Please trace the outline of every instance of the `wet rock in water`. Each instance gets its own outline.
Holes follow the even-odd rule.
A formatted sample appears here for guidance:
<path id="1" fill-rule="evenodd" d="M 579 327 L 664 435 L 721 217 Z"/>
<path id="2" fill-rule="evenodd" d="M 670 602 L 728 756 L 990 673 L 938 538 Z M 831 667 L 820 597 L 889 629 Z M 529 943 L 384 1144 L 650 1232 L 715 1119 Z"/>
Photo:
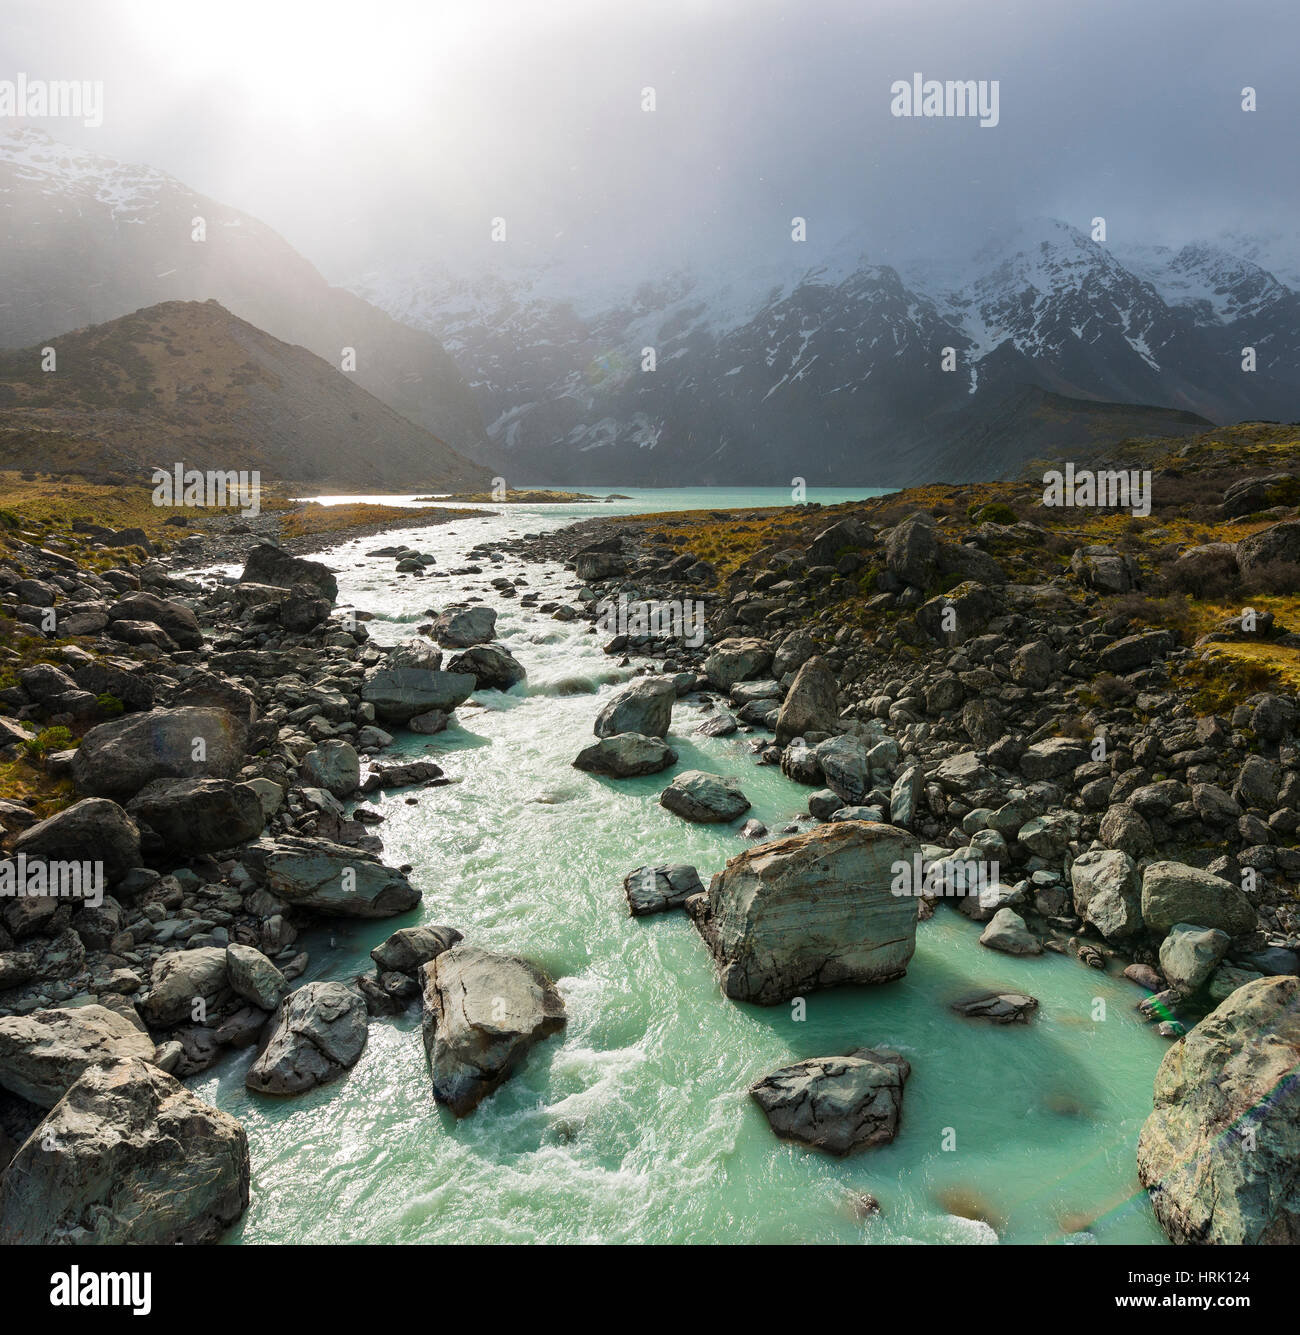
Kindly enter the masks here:
<path id="1" fill-rule="evenodd" d="M 88 1067 L 22 1146 L 0 1183 L 0 1244 L 74 1243 L 162 1245 L 211 1243 L 246 1210 L 249 1198 L 249 1159 L 246 1133 L 235 1119 L 208 1105 L 157 1066 L 136 1058 Z"/>
<path id="2" fill-rule="evenodd" d="M 0 1086 L 41 1108 L 52 1108 L 89 1066 L 133 1057 L 152 1062 L 154 1054 L 154 1042 L 138 1025 L 104 1006 L 94 1004 L 63 1009 L 38 1010 L 25 1015 L 0 1016 Z"/>
<path id="3" fill-rule="evenodd" d="M 682 906 L 690 895 L 702 892 L 704 888 L 695 867 L 688 864 L 642 866 L 624 877 L 623 886 L 632 916 L 645 916 Z"/>
<path id="4" fill-rule="evenodd" d="M 379 666 L 367 672 L 362 685 L 362 701 L 373 705 L 377 717 L 389 722 L 404 723 L 413 718 L 431 713 L 446 714 L 467 700 L 476 688 L 476 678 L 470 673 L 454 673 L 420 666 Z"/>
<path id="5" fill-rule="evenodd" d="M 453 927 L 442 925 L 423 925 L 399 929 L 369 953 L 380 971 L 398 973 L 414 977 L 422 966 L 462 940 L 464 935 Z"/>
<path id="6" fill-rule="evenodd" d="M 738 725 L 734 715 L 724 711 L 710 716 L 694 729 L 697 735 L 713 737 L 721 737 L 733 734 L 737 731 Z"/>
<path id="7" fill-rule="evenodd" d="M 435 1101 L 447 1105 L 458 1118 L 469 1113 L 512 1074 L 535 1044 L 564 1027 L 565 1007 L 553 983 L 540 968 L 525 959 L 459 944 L 423 966 L 420 972 L 424 998 L 423 1038 L 430 1069 Z"/>
<path id="8" fill-rule="evenodd" d="M 340 739 L 327 739 L 321 741 L 303 757 L 299 772 L 302 784 L 322 788 L 341 799 L 351 797 L 360 785 L 360 760 L 352 744 Z"/>
<path id="9" fill-rule="evenodd" d="M 839 712 L 837 683 L 833 673 L 822 657 L 814 656 L 805 661 L 798 670 L 780 709 L 775 728 L 776 742 L 782 746 L 795 738 L 814 732 L 827 733 L 834 732 L 838 725 Z"/>
<path id="10" fill-rule="evenodd" d="M 583 749 L 573 761 L 573 767 L 583 771 L 621 778 L 632 777 L 660 772 L 677 762 L 678 755 L 659 738 L 628 732 L 602 738 Z"/>
<path id="11" fill-rule="evenodd" d="M 339 845 L 323 839 L 285 836 L 275 839 L 264 838 L 246 846 L 241 855 L 247 866 L 261 873 L 270 892 L 295 905 L 328 915 L 367 918 L 391 917 L 413 908 L 421 900 L 421 892 L 411 886 L 405 874 L 360 849 Z"/>
<path id="12" fill-rule="evenodd" d="M 270 1094 L 295 1094 L 335 1079 L 358 1060 L 368 1038 L 368 1018 L 365 1000 L 358 991 L 336 980 L 311 982 L 285 997 L 275 1017 L 275 1025 L 265 1046 L 247 1071 L 245 1082 L 248 1088 Z"/>
<path id="13" fill-rule="evenodd" d="M 505 691 L 527 679 L 526 669 L 508 651 L 495 644 L 481 644 L 451 658 L 447 667 L 451 672 L 472 674 L 476 680 L 476 689 L 494 689 Z"/>
<path id="14" fill-rule="evenodd" d="M 843 1057 L 814 1058 L 779 1069 L 751 1085 L 749 1092 L 765 1113 L 775 1134 L 839 1156 L 892 1141 L 897 1133 L 904 1086 L 911 1069 L 907 1061 L 895 1051 L 860 1048 Z"/>
<path id="15" fill-rule="evenodd" d="M 1187 1244 L 1257 1244 L 1296 1245 L 1300 1240 L 1300 1103 L 1300 978 L 1282 976 L 1255 981 L 1239 988 L 1166 1053 L 1155 1078 L 1154 1109 L 1140 1133 L 1137 1156 L 1139 1180 L 1148 1188 L 1155 1215 L 1172 1242 Z"/>
<path id="16" fill-rule="evenodd" d="M 260 794 L 248 784 L 210 778 L 206 779 L 161 779 L 150 782 L 128 803 L 127 811 L 135 821 L 153 831 L 168 852 L 181 856 L 193 856 L 229 848 L 259 836 L 264 828 L 265 814 Z"/>
<path id="17" fill-rule="evenodd" d="M 288 983 L 281 971 L 260 951 L 248 945 L 233 942 L 226 949 L 227 975 L 232 990 L 242 998 L 263 1011 L 274 1011 L 279 1005 L 288 989 Z"/>
<path id="18" fill-rule="evenodd" d="M 1030 1017 L 1039 1007 L 1039 1001 L 1032 996 L 1016 992 L 993 992 L 952 1003 L 951 1009 L 966 1017 L 984 1019 L 997 1024 L 1027 1023 Z"/>
<path id="19" fill-rule="evenodd" d="M 86 733 L 72 760 L 72 779 L 79 792 L 126 802 L 154 779 L 233 778 L 243 762 L 248 727 L 224 709 L 186 706 L 127 715 L 98 725 Z"/>
<path id="20" fill-rule="evenodd" d="M 466 648 L 487 643 L 494 638 L 496 629 L 496 613 L 492 608 L 480 605 L 446 610 L 435 620 L 432 633 L 435 639 L 445 647 Z"/>
<path id="21" fill-rule="evenodd" d="M 885 982 L 903 975 L 915 949 L 917 898 L 892 894 L 893 863 L 911 860 L 921 847 L 912 835 L 894 827 L 852 821 L 818 826 L 809 832 L 753 846 L 730 860 L 703 896 L 693 897 L 686 905 L 714 956 L 724 994 L 733 999 L 772 1005 L 811 991 L 841 985 Z"/>
<path id="22" fill-rule="evenodd" d="M 402 763 L 376 766 L 367 776 L 361 786 L 361 791 L 367 793 L 380 789 L 389 789 L 426 784 L 442 779 L 444 775 L 442 768 L 433 761 L 417 760 Z"/>
<path id="23" fill-rule="evenodd" d="M 1039 954 L 1043 949 L 1041 941 L 1028 930 L 1022 918 L 1009 908 L 1001 908 L 992 917 L 980 938 L 980 945 L 1006 953 L 1016 955 Z"/>
<path id="24" fill-rule="evenodd" d="M 1122 974 L 1131 981 L 1152 992 L 1157 992 L 1165 988 L 1165 983 L 1158 971 L 1148 964 L 1134 962 L 1126 966 Z"/>
<path id="25" fill-rule="evenodd" d="M 593 733 L 599 738 L 607 738 L 626 733 L 633 733 L 648 737 L 665 738 L 669 730 L 676 691 L 670 677 L 644 677 L 634 682 L 605 705 L 596 716 Z"/>
<path id="26" fill-rule="evenodd" d="M 751 805 L 735 780 L 691 769 L 678 774 L 661 794 L 660 803 L 664 808 L 694 823 L 728 823 L 738 818 Z"/>
<path id="27" fill-rule="evenodd" d="M 741 829 L 741 836 L 750 839 L 759 839 L 765 837 L 768 833 L 767 825 L 756 819 L 749 819 Z"/>
<path id="28" fill-rule="evenodd" d="M 1160 969 L 1172 988 L 1185 995 L 1195 993 L 1206 983 L 1222 961 L 1230 945 L 1230 939 L 1225 932 L 1186 923 L 1178 923 L 1173 925 L 1159 948 Z"/>
<path id="29" fill-rule="evenodd" d="M 31 825 L 14 839 L 13 852 L 27 857 L 69 861 L 103 862 L 105 877 L 114 882 L 131 869 L 142 865 L 139 828 L 119 805 L 107 798 L 85 798 L 40 822 Z"/>
<path id="30" fill-rule="evenodd" d="M 1148 864 L 1143 874 L 1141 901 L 1142 916 L 1146 926 L 1152 932 L 1163 937 L 1176 923 L 1193 923 L 1205 928 L 1214 928 L 1235 936 L 1256 931 L 1257 918 L 1253 905 L 1236 885 L 1207 871 L 1172 861 L 1159 861 Z"/>

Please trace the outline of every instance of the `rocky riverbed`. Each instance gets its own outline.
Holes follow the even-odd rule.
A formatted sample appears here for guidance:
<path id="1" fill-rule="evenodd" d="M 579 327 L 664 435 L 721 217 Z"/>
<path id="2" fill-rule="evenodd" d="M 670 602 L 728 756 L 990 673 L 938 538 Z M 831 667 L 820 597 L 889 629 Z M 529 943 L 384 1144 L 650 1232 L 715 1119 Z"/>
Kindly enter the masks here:
<path id="1" fill-rule="evenodd" d="M 292 1098 L 343 1079 L 365 1050 L 371 1028 L 420 1007 L 431 1098 L 467 1118 L 567 1023 L 565 1001 L 538 962 L 476 941 L 455 924 L 403 927 L 373 950 L 374 968 L 349 981 L 308 981 L 304 940 L 322 924 L 398 917 L 419 905 L 427 888 L 385 860 L 380 813 L 354 801 L 366 792 L 439 786 L 452 779 L 437 762 L 388 756 L 399 734 L 438 735 L 475 694 L 526 682 L 529 663 L 496 640 L 496 606 L 525 603 L 541 617 L 605 629 L 611 606 L 701 605 L 703 636 L 613 632 L 603 640 L 610 662 L 637 674 L 572 746 L 577 768 L 617 778 L 663 772 L 662 808 L 679 821 L 736 827 L 737 855 L 705 885 L 693 866 L 609 867 L 633 915 L 684 911 L 714 961 L 723 997 L 775 1007 L 829 987 L 887 985 L 907 974 L 919 925 L 949 899 L 992 956 L 1057 952 L 1085 968 L 1127 973 L 1139 1001 L 1171 1042 L 1138 1166 L 1173 1240 L 1296 1241 L 1285 1091 L 1299 937 L 1293 883 L 1300 870 L 1296 703 L 1285 693 L 1255 692 L 1223 715 L 1196 713 L 1172 673 L 1194 651 L 1125 617 L 1092 615 L 1060 585 L 1015 583 L 983 546 L 952 541 L 922 512 L 881 525 L 866 511 L 825 520 L 806 512 L 807 537 L 720 579 L 712 563 L 657 538 L 661 521 L 600 521 L 464 552 L 462 572 L 488 577 L 491 598 L 446 599 L 397 646 L 372 643 L 364 609 L 338 605 L 338 580 L 325 566 L 243 533 L 208 552 L 244 560 L 238 579 L 199 583 L 158 558 L 112 565 L 52 549 L 20 548 L 0 570 L 5 612 L 34 631 L 54 616 L 53 653 L 17 667 L 0 697 L 4 746 L 71 790 L 46 819 L 22 801 L 0 805 L 10 858 L 103 864 L 103 899 L 15 894 L 0 906 L 0 1157 L 0 1231 L 5 1240 L 200 1241 L 219 1237 L 249 1202 L 248 1141 L 238 1121 L 200 1102 L 181 1082 L 250 1047 L 247 1088 Z M 875 1040 L 772 1072 L 753 1089 L 777 1133 L 835 1153 L 873 1152 L 906 1125 L 909 1062 Z M 739 734 L 755 761 L 807 788 L 807 811 L 775 831 L 747 818 L 745 780 L 682 767 L 666 739 L 681 708 L 704 709 L 700 735 Z M 824 601 L 833 577 L 871 567 L 896 618 L 869 644 Z M 504 570 L 505 558 L 566 563 L 582 586 L 572 600 L 546 599 Z M 1035 998 L 1009 991 L 965 999 L 973 1024 L 1034 1024 Z M 1231 1159 L 1213 1128 L 1261 1106 L 1258 1159 Z M 397 540 L 379 539 L 368 558 L 411 580 L 433 574 L 432 557 Z M 1080 549 L 1069 576 L 1083 588 L 1126 577 L 1120 553 Z M 1115 702 L 1080 708 L 1079 692 L 1107 674 Z M 179 1165 L 172 1128 L 181 1116 L 200 1128 Z M 1225 1061 L 1243 1073 L 1229 1088 L 1208 1087 Z"/>

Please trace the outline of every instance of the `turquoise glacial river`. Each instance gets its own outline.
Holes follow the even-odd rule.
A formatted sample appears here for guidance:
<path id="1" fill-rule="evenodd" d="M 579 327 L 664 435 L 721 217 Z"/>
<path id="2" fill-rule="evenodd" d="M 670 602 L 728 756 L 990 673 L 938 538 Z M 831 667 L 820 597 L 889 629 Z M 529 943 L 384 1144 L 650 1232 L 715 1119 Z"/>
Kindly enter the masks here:
<path id="1" fill-rule="evenodd" d="M 529 682 L 510 693 L 481 692 L 457 712 L 458 726 L 434 738 L 401 734 L 393 751 L 434 757 L 459 783 L 378 797 L 386 862 L 411 863 L 424 903 L 410 916 L 382 923 L 342 923 L 307 937 L 311 978 L 350 978 L 372 966 L 367 951 L 398 927 L 418 920 L 456 925 L 473 944 L 525 954 L 552 973 L 567 1005 L 568 1023 L 497 1093 L 461 1122 L 433 1104 L 417 1016 L 371 1020 L 368 1047 L 342 1080 L 294 1099 L 254 1095 L 242 1082 L 252 1052 L 234 1055 L 190 1084 L 243 1122 L 252 1144 L 252 1203 L 230 1242 L 1030 1243 L 1163 1242 L 1135 1172 L 1134 1149 L 1165 1043 L 1136 1014 L 1139 988 L 1055 955 L 1018 960 L 980 947 L 979 928 L 945 906 L 918 930 L 918 949 L 905 979 L 880 987 L 812 993 L 801 1021 L 789 1009 L 732 1004 L 719 992 L 704 945 L 681 912 L 634 921 L 628 914 L 620 880 L 643 862 L 692 861 L 705 881 L 744 846 L 736 827 L 693 827 L 656 805 L 667 775 L 627 781 L 597 780 L 570 767 L 601 705 L 629 674 L 601 652 L 602 637 L 496 597 L 489 579 L 523 572 L 531 587 L 573 602 L 578 585 L 562 568 L 507 561 L 474 577 L 398 579 L 389 560 L 365 558 L 364 551 L 398 541 L 436 554 L 440 570 L 461 564 L 472 545 L 558 526 L 577 516 L 682 508 L 789 504 L 788 491 L 633 492 L 631 501 L 541 508 L 500 507 L 492 516 L 350 542 L 321 556 L 339 572 L 340 601 L 377 614 L 368 627 L 377 643 L 397 643 L 438 606 L 477 593 L 497 609 L 499 638 L 528 669 Z M 781 1064 L 865 1045 L 897 1048 L 913 1066 L 894 1143 L 841 1160 L 776 1140 L 746 1087 Z M 805 810 L 809 790 L 754 762 L 741 735 L 715 740 L 691 735 L 705 710 L 679 701 L 670 738 L 681 765 L 738 776 L 757 816 L 774 829 Z M 1025 989 L 1043 1003 L 1029 1026 L 996 1027 L 953 1015 L 950 1001 L 990 987 Z M 875 1195 L 882 1212 L 859 1220 L 854 1195 Z"/>

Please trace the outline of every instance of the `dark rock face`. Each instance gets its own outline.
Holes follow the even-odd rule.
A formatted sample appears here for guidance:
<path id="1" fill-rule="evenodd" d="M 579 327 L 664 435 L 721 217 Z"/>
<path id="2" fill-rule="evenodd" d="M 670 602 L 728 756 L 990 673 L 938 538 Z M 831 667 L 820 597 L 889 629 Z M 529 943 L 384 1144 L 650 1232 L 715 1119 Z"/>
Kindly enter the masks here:
<path id="1" fill-rule="evenodd" d="M 498 645 L 481 644 L 453 657 L 448 664 L 448 671 L 455 673 L 467 673 L 473 675 L 476 681 L 476 689 L 495 689 L 504 691 L 527 679 L 526 669 L 509 653 Z"/>
<path id="2" fill-rule="evenodd" d="M 156 709 L 144 714 L 127 715 L 91 728 L 77 749 L 72 763 L 72 778 L 79 792 L 126 802 L 155 778 L 232 778 L 243 762 L 247 727 L 225 710 L 187 706 L 175 709 Z"/>
<path id="3" fill-rule="evenodd" d="M 400 929 L 371 951 L 371 956 L 380 970 L 415 976 L 421 967 L 462 940 L 462 933 L 450 926 L 418 926 Z"/>
<path id="4" fill-rule="evenodd" d="M 700 771 L 684 771 L 676 776 L 660 796 L 660 804 L 666 809 L 694 823 L 730 823 L 749 809 L 750 804 L 735 781 Z"/>
<path id="5" fill-rule="evenodd" d="M 0 1241 L 9 1245 L 75 1243 L 166 1245 L 214 1242 L 244 1212 L 249 1201 L 249 1161 L 247 1137 L 236 1120 L 206 1104 L 160 1068 L 137 1058 L 88 1068 L 24 1144 L 0 1182 Z"/>
<path id="6" fill-rule="evenodd" d="M 622 882 L 632 916 L 645 916 L 681 907 L 690 896 L 704 890 L 696 868 L 688 863 L 656 866 L 643 866 L 628 874 Z"/>
<path id="7" fill-rule="evenodd" d="M 566 1020 L 563 1002 L 550 979 L 535 965 L 519 957 L 500 954 L 461 944 L 443 953 L 420 969 L 425 1007 L 423 1034 L 436 1102 L 447 1105 L 458 1118 L 469 1113 L 512 1074 L 535 1044 L 562 1028 Z"/>
<path id="8" fill-rule="evenodd" d="M 657 737 L 648 737 L 637 733 L 627 732 L 603 738 L 583 749 L 573 761 L 574 767 L 583 771 L 621 778 L 657 773 L 675 764 L 678 758 L 676 753 Z"/>
<path id="9" fill-rule="evenodd" d="M 671 680 L 664 677 L 644 677 L 634 682 L 602 708 L 595 721 L 594 730 L 597 737 L 606 738 L 625 733 L 634 733 L 649 737 L 665 738 L 669 730 L 677 692 Z"/>
<path id="10" fill-rule="evenodd" d="M 114 802 L 105 798 L 86 798 L 32 826 L 18 836 L 13 844 L 15 854 L 65 861 L 103 862 L 105 875 L 110 881 L 118 879 L 132 868 L 142 865 L 139 829 L 129 815 Z"/>
<path id="11" fill-rule="evenodd" d="M 831 1154 L 842 1155 L 893 1141 L 897 1131 L 902 1105 L 903 1086 L 911 1072 L 910 1064 L 895 1051 L 860 1048 L 843 1057 L 815 1058 L 777 1070 L 751 1086 L 749 1092 L 762 1109 L 777 1136 L 797 1140 Z"/>
<path id="12" fill-rule="evenodd" d="M 263 543 L 254 547 L 247 559 L 239 582 L 270 585 L 288 589 L 301 584 L 310 586 L 332 602 L 338 598 L 337 579 L 323 563 L 296 557 L 276 546 Z"/>
<path id="13" fill-rule="evenodd" d="M 264 824 L 263 808 L 256 791 L 247 785 L 223 779 L 158 779 L 148 784 L 127 804 L 130 816 L 154 832 L 170 852 L 182 856 L 191 856 L 229 848 L 261 835 Z"/>

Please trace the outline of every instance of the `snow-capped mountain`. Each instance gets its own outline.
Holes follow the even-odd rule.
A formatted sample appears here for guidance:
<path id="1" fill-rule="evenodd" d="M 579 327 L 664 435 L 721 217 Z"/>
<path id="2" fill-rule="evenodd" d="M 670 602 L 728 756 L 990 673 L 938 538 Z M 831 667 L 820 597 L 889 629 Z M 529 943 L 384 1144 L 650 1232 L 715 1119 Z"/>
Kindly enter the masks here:
<path id="1" fill-rule="evenodd" d="M 952 480 L 994 474 L 1075 436 L 1194 430 L 1210 421 L 1300 417 L 1300 295 L 1245 251 L 1264 254 L 1266 241 L 1113 250 L 1065 223 L 1047 218 L 1016 227 L 970 256 L 891 265 L 865 261 L 860 237 L 801 267 L 728 265 L 617 286 L 597 277 L 570 286 L 557 270 L 503 268 L 479 278 L 428 271 L 368 275 L 353 285 L 377 305 L 439 337 L 470 378 L 507 477 L 576 483 L 787 482 L 795 474 L 816 482 L 902 483 L 941 471 Z M 1241 369 L 1245 347 L 1255 348 L 1256 370 Z"/>
<path id="2" fill-rule="evenodd" d="M 482 453 L 487 443 L 476 399 L 453 362 L 431 334 L 402 324 L 345 289 L 330 286 L 317 270 L 272 229 L 252 217 L 202 195 L 161 171 L 68 147 L 39 130 L 23 126 L 0 136 L 0 348 L 22 348 L 165 301 L 214 299 L 236 315 L 287 342 L 303 345 L 338 369 L 345 346 L 355 349 L 357 383 L 464 454 Z"/>

